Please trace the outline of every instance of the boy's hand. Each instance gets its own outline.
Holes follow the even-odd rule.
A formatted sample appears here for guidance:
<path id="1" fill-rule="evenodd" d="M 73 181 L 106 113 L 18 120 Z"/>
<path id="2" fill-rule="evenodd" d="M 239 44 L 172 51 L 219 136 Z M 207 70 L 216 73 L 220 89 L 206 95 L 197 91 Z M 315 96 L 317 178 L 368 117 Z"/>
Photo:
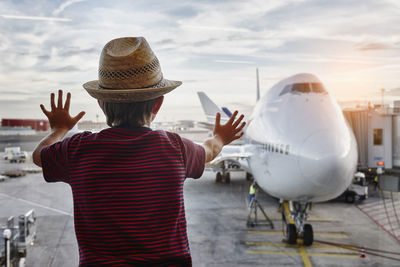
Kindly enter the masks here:
<path id="1" fill-rule="evenodd" d="M 242 130 L 246 123 L 245 122 L 241 122 L 244 116 L 242 115 L 237 119 L 235 119 L 239 111 L 235 111 L 227 123 L 223 125 L 220 124 L 220 120 L 221 116 L 218 112 L 216 116 L 216 121 L 214 129 L 214 137 L 206 140 L 203 144 L 205 151 L 205 162 L 209 162 L 213 160 L 221 151 L 223 146 L 228 144 L 233 141 L 241 137 L 244 133 L 238 133 Z"/>
<path id="2" fill-rule="evenodd" d="M 220 125 L 220 120 L 221 116 L 219 112 L 218 114 L 217 112 L 216 119 L 214 130 L 214 136 L 219 139 L 222 143 L 224 145 L 226 145 L 237 139 L 239 139 L 243 134 L 243 132 L 239 133 L 242 130 L 246 123 L 244 122 L 240 123 L 244 117 L 243 113 L 238 119 L 235 119 L 239 111 L 235 111 L 229 120 L 225 125 Z"/>
<path id="3" fill-rule="evenodd" d="M 46 110 L 42 103 L 40 106 L 43 112 L 47 117 L 49 121 L 51 129 L 56 130 L 64 130 L 68 131 L 72 129 L 75 125 L 85 114 L 85 112 L 81 112 L 76 116 L 72 118 L 69 113 L 71 95 L 69 92 L 63 108 L 63 101 L 62 97 L 63 91 L 59 89 L 58 94 L 58 98 L 57 107 L 55 104 L 55 97 L 54 93 L 51 93 L 51 111 Z"/>

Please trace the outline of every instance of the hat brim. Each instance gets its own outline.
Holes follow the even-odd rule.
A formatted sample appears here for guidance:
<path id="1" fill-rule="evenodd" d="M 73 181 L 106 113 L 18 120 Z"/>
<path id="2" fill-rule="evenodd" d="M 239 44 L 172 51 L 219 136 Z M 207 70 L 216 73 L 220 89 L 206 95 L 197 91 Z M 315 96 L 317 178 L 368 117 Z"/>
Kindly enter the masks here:
<path id="1" fill-rule="evenodd" d="M 167 93 L 171 91 L 181 85 L 183 83 L 180 81 L 175 81 L 171 80 L 163 79 L 163 87 L 156 87 L 133 89 L 104 89 L 99 87 L 98 80 L 90 81 L 84 84 L 83 85 L 84 89 L 93 97 L 99 100 L 106 102 L 128 103 L 131 102 L 139 102 L 154 99 Z"/>

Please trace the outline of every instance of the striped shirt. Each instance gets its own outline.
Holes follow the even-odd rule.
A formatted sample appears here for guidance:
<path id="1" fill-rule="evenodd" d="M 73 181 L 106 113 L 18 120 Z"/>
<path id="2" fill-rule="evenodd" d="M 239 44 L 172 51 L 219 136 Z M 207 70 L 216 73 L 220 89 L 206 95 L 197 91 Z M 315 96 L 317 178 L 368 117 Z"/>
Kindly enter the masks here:
<path id="1" fill-rule="evenodd" d="M 199 178 L 204 170 L 205 152 L 202 147 L 174 133 L 163 131 L 155 131 L 145 127 L 133 129 L 110 128 L 97 133 L 83 132 L 44 148 L 41 153 L 43 176 L 47 182 L 63 181 L 70 185 L 73 193 L 75 230 L 79 248 L 80 266 L 151 266 L 155 265 L 166 266 L 191 266 L 191 260 L 186 228 L 183 192 L 183 185 L 186 177 Z"/>

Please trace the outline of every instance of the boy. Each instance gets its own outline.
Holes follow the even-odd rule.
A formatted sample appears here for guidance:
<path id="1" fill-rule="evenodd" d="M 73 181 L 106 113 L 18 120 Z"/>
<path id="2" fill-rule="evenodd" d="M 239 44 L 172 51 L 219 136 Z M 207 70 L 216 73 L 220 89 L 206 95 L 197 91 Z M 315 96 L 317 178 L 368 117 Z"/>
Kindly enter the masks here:
<path id="1" fill-rule="evenodd" d="M 181 82 L 164 79 L 157 59 L 145 39 L 132 37 L 112 40 L 103 49 L 100 59 L 99 80 L 86 83 L 83 85 L 90 95 L 97 99 L 106 116 L 107 124 L 111 127 L 98 133 L 83 132 L 61 141 L 65 135 L 83 116 L 83 111 L 73 118 L 69 115 L 70 97 L 69 92 L 63 107 L 63 91 L 58 91 L 57 107 L 54 100 L 55 96 L 51 93 L 51 111 L 46 110 L 42 104 L 42 110 L 48 118 L 52 129 L 51 133 L 41 141 L 33 153 L 33 161 L 42 168 L 45 181 L 50 182 L 64 181 L 70 185 L 73 193 L 75 230 L 79 247 L 80 266 L 192 266 L 186 231 L 186 222 L 183 199 L 183 184 L 186 177 L 198 178 L 202 175 L 205 163 L 215 158 L 223 146 L 242 136 L 240 132 L 244 128 L 243 115 L 236 119 L 237 111 L 225 125 L 220 125 L 220 115 L 217 114 L 213 138 L 209 139 L 201 146 L 170 132 L 154 131 L 149 128 L 163 102 L 163 95 L 179 86 Z"/>

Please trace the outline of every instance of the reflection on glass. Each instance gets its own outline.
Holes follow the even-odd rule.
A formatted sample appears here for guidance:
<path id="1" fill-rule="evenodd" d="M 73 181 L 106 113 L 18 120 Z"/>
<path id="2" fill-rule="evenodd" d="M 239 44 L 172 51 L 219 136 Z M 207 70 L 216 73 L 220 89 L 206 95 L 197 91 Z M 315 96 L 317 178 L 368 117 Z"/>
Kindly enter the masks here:
<path id="1" fill-rule="evenodd" d="M 313 92 L 318 93 L 322 93 L 326 94 L 327 92 L 324 87 L 322 83 L 311 83 L 312 89 Z"/>
<path id="2" fill-rule="evenodd" d="M 290 85 L 286 85 L 279 95 L 280 96 L 281 96 L 290 92 L 292 87 L 292 84 L 288 84 Z"/>
<path id="3" fill-rule="evenodd" d="M 383 129 L 373 129 L 373 139 L 374 145 L 382 145 L 383 143 Z"/>
<path id="4" fill-rule="evenodd" d="M 309 83 L 295 83 L 297 84 L 293 84 L 291 91 L 291 92 L 296 94 L 299 93 L 309 93 L 311 92 L 310 85 Z"/>

